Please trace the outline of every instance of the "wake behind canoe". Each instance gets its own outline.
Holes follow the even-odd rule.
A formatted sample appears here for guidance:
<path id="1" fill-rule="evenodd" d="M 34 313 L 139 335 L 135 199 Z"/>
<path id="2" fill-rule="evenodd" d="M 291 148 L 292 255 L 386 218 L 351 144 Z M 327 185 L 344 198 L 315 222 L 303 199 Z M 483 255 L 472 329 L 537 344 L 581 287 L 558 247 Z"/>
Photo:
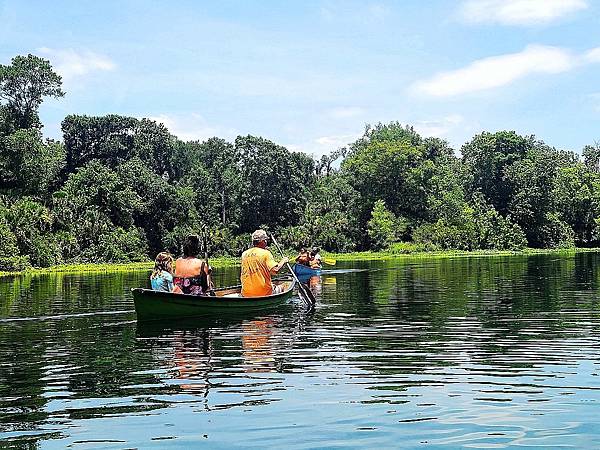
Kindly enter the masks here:
<path id="1" fill-rule="evenodd" d="M 248 311 L 253 311 L 271 307 L 282 303 L 292 295 L 295 284 L 295 280 L 273 280 L 273 285 L 283 285 L 283 292 L 263 297 L 240 297 L 241 286 L 237 286 L 215 290 L 215 296 L 198 296 L 165 292 L 139 288 L 132 289 L 135 308 L 138 320 L 143 321 L 163 318 L 190 317 L 237 313 Z"/>

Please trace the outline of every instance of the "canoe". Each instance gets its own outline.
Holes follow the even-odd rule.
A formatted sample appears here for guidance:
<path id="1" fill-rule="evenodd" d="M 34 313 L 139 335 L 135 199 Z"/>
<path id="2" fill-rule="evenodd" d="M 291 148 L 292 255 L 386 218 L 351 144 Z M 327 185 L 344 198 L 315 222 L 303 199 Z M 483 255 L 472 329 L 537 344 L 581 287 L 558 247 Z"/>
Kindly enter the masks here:
<path id="1" fill-rule="evenodd" d="M 161 291 L 155 291 L 151 289 L 135 288 L 132 291 L 137 318 L 142 321 L 163 318 L 174 318 L 193 317 L 228 314 L 235 314 L 268 308 L 281 304 L 292 295 L 296 280 L 290 279 L 273 280 L 273 285 L 283 285 L 283 292 L 262 297 L 241 297 L 241 285 L 231 287 L 216 289 L 215 296 L 198 296 L 183 294 L 177 294 Z"/>
<path id="2" fill-rule="evenodd" d="M 294 264 L 293 269 L 297 276 L 300 277 L 305 276 L 320 275 L 321 273 L 321 269 L 313 269 L 307 266 L 300 264 Z"/>

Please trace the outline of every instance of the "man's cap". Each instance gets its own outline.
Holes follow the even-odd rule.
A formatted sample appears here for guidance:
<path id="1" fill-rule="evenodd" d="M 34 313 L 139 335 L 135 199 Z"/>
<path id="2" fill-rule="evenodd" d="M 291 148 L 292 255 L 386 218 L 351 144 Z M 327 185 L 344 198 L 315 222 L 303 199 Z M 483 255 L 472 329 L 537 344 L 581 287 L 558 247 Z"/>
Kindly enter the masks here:
<path id="1" fill-rule="evenodd" d="M 259 229 L 252 233 L 252 240 L 255 241 L 260 241 L 269 239 L 267 234 L 264 230 L 260 229 Z"/>

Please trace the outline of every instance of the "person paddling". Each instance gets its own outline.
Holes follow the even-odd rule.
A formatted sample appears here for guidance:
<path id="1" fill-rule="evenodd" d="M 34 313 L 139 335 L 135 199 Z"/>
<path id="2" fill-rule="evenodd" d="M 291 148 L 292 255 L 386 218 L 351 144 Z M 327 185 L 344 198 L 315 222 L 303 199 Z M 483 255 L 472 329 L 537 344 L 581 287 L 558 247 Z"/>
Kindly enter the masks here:
<path id="1" fill-rule="evenodd" d="M 306 266 L 310 266 L 310 256 L 309 251 L 305 248 L 301 248 L 301 249 L 298 255 L 295 259 L 296 263 Z"/>
<path id="2" fill-rule="evenodd" d="M 242 289 L 241 293 L 243 297 L 254 297 L 270 295 L 276 293 L 283 291 L 283 286 L 273 286 L 271 276 L 281 270 L 289 260 L 284 256 L 278 264 L 271 253 L 267 248 L 268 236 L 264 230 L 259 229 L 252 233 L 252 247 L 242 254 L 241 265 L 241 277 Z"/>
<path id="3" fill-rule="evenodd" d="M 175 266 L 175 273 L 174 282 L 185 294 L 200 295 L 208 295 L 211 284 L 211 276 L 212 270 L 206 262 L 198 257 L 201 248 L 199 235 L 189 235 L 183 246 L 183 257 L 177 259 Z"/>

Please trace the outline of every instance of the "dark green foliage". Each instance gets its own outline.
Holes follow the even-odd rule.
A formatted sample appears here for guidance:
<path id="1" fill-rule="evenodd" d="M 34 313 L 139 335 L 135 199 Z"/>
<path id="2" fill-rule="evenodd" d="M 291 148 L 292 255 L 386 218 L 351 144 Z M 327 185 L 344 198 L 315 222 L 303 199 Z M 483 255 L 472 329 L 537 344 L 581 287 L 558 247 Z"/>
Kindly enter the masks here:
<path id="1" fill-rule="evenodd" d="M 142 230 L 134 227 L 128 230 L 118 227 L 98 236 L 98 237 L 92 245 L 82 250 L 79 260 L 83 262 L 101 262 L 120 263 L 142 261 L 148 259 L 148 252 L 146 239 Z"/>
<path id="2" fill-rule="evenodd" d="M 505 178 L 505 170 L 515 162 L 524 158 L 527 152 L 535 146 L 534 136 L 524 137 L 520 136 L 513 132 L 502 131 L 495 133 L 485 132 L 476 136 L 462 147 L 463 162 L 467 168 L 467 189 L 471 192 L 479 191 L 499 212 L 506 213 L 509 201 L 512 195 L 512 186 Z"/>
<path id="3" fill-rule="evenodd" d="M 163 125 L 147 119 L 139 120 L 135 118 L 112 115 L 97 117 L 70 115 L 65 118 L 62 123 L 63 136 L 66 150 L 67 172 L 71 172 L 93 160 L 99 160 L 110 167 L 114 167 L 135 157 L 139 158 L 150 167 L 153 172 L 160 175 L 173 176 L 173 156 L 176 145 L 176 140 Z"/>
<path id="4" fill-rule="evenodd" d="M 435 220 L 445 214 L 445 210 L 459 206 L 465 201 L 461 183 L 459 164 L 446 142 L 438 139 L 423 139 L 410 127 L 404 127 L 397 123 L 385 125 L 380 124 L 373 128 L 367 127 L 364 135 L 352 145 L 342 164 L 342 172 L 361 197 L 361 201 L 355 212 L 360 227 L 364 231 L 376 201 L 381 199 L 395 216 L 404 218 L 408 231 L 422 222 Z M 363 239 L 360 243 L 364 246 L 369 244 Z"/>
<path id="5" fill-rule="evenodd" d="M 64 165 L 65 157 L 64 147 L 59 143 L 52 141 L 43 142 L 41 132 L 34 128 L 18 130 L 3 139 L 3 144 L 0 148 L 0 187 L 6 191 L 12 190 L 17 195 L 30 195 L 45 198 L 49 197 L 49 190 L 56 184 L 58 176 Z"/>
<path id="6" fill-rule="evenodd" d="M 285 148 L 263 138 L 250 136 L 238 136 L 235 141 L 235 150 L 238 156 L 241 172 L 241 193 L 240 198 L 241 212 L 244 222 L 241 226 L 241 231 L 250 232 L 265 223 L 275 226 L 287 226 L 298 222 L 300 214 L 306 205 L 307 188 L 314 183 L 314 161 L 306 155 L 301 153 L 293 153 Z"/>
<path id="7" fill-rule="evenodd" d="M 30 261 L 33 266 L 40 267 L 45 267 L 61 263 L 62 259 L 60 250 L 52 233 L 53 216 L 49 209 L 41 204 L 27 197 L 23 197 L 5 209 L 4 216 L 7 224 L 10 229 L 16 238 L 17 246 L 20 254 L 29 256 Z"/>
<path id="8" fill-rule="evenodd" d="M 240 222 L 240 200 L 242 184 L 241 164 L 239 155 L 232 144 L 218 138 L 212 138 L 202 143 L 188 143 L 188 149 L 185 159 L 178 161 L 177 167 L 185 169 L 180 184 L 190 187 L 195 193 L 195 207 L 202 218 L 202 222 L 214 226 L 219 225 L 238 229 Z"/>
<path id="9" fill-rule="evenodd" d="M 462 209 L 456 210 L 454 218 L 442 218 L 434 223 L 425 224 L 416 229 L 413 235 L 415 242 L 426 245 L 432 245 L 441 249 L 477 250 L 482 249 L 509 250 L 518 250 L 523 248 L 528 244 L 522 229 L 508 218 L 503 217 L 490 205 L 486 203 L 482 195 L 476 195 L 471 204 L 465 204 Z"/>
<path id="10" fill-rule="evenodd" d="M 371 213 L 371 218 L 367 224 L 368 235 L 371 241 L 372 248 L 376 250 L 380 250 L 388 248 L 396 239 L 397 217 L 387 209 L 385 203 L 381 200 L 377 200 Z"/>

